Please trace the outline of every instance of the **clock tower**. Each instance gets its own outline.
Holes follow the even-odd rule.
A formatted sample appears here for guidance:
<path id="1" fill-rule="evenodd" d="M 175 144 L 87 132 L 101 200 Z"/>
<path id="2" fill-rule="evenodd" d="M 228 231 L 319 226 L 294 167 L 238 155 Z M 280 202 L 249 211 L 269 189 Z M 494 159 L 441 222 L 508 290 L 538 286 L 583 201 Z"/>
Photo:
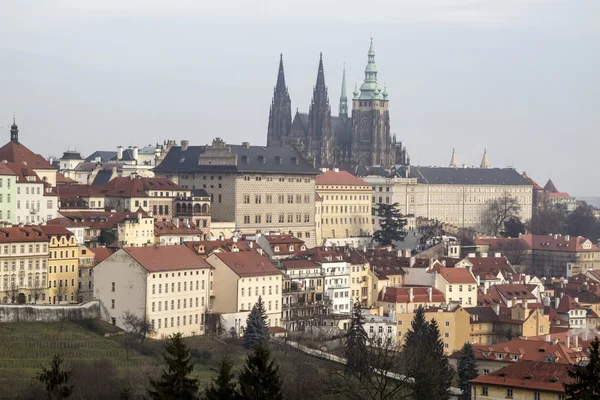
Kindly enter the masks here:
<path id="1" fill-rule="evenodd" d="M 368 61 L 365 71 L 365 79 L 359 90 L 355 87 L 352 104 L 352 133 L 351 148 L 352 160 L 359 165 L 390 167 L 395 164 L 395 152 L 390 130 L 390 126 L 388 92 L 377 83 L 377 69 L 375 63 L 375 53 L 372 38 L 368 54 Z"/>

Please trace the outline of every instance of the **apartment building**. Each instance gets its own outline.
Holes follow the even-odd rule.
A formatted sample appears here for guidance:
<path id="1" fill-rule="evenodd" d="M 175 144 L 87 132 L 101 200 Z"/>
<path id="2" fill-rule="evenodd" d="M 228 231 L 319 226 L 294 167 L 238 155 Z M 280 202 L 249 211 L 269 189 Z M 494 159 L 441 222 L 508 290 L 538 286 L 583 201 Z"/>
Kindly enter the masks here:
<path id="1" fill-rule="evenodd" d="M 210 301 L 212 283 L 211 278 L 211 267 L 186 246 L 150 246 L 146 247 L 122 248 L 94 267 L 94 297 L 100 300 L 102 305 L 102 318 L 121 328 L 125 328 L 123 316 L 128 312 L 147 319 L 155 329 L 155 337 L 162 338 L 175 333 L 181 333 L 185 335 L 198 335 L 204 332 L 205 313 Z"/>
<path id="2" fill-rule="evenodd" d="M 278 231 L 292 234 L 296 237 L 305 241 L 308 247 L 314 246 L 316 242 L 315 219 L 315 178 L 319 171 L 297 150 L 285 147 L 271 147 L 251 146 L 246 142 L 241 145 L 229 145 L 219 138 L 215 138 L 209 146 L 190 146 L 188 141 L 182 141 L 182 146 L 172 146 L 165 158 L 154 170 L 156 176 L 166 178 L 187 189 L 205 189 L 210 196 L 212 221 L 220 222 L 233 220 L 237 230 L 247 234 Z"/>
<path id="3" fill-rule="evenodd" d="M 378 296 L 376 305 L 380 315 L 397 316 L 400 314 L 412 314 L 419 307 L 427 308 L 434 307 L 439 307 L 446 303 L 446 299 L 443 293 L 439 290 L 433 287 L 402 287 L 384 286 L 381 290 Z"/>
<path id="4" fill-rule="evenodd" d="M 16 215 L 16 183 L 17 175 L 11 169 L 0 163 L 0 223 L 14 224 L 17 222 Z"/>
<path id="5" fill-rule="evenodd" d="M 317 243 L 322 244 L 329 239 L 340 239 L 332 242 L 339 245 L 350 243 L 356 246 L 365 244 L 370 241 L 373 230 L 373 226 L 371 218 L 371 185 L 347 172 L 335 168 L 331 170 L 321 169 L 322 173 L 316 177 L 316 193 L 322 199 L 319 212 L 321 220 L 320 229 L 317 229 Z"/>
<path id="6" fill-rule="evenodd" d="M 435 287 L 441 291 L 449 302 L 456 302 L 463 307 L 471 307 L 477 305 L 477 287 L 478 283 L 470 270 L 465 268 L 439 268 L 435 276 Z"/>
<path id="7" fill-rule="evenodd" d="M 254 251 L 248 251 L 242 252 L 237 251 L 233 252 L 214 252 L 206 260 L 214 269 L 214 291 L 217 295 L 214 299 L 212 308 L 214 312 L 224 314 L 249 313 L 260 297 L 265 305 L 269 327 L 280 326 L 282 313 L 283 274 L 271 262 L 268 258 Z M 238 333 L 242 332 L 245 326 L 245 318 L 239 318 Z"/>
<path id="8" fill-rule="evenodd" d="M 53 304 L 70 303 L 77 302 L 77 294 L 79 287 L 78 281 L 79 277 L 79 260 L 80 252 L 78 243 L 74 234 L 62 226 L 57 226 L 48 225 L 38 227 L 49 240 L 48 255 L 48 290 L 49 302 Z"/>
<path id="9" fill-rule="evenodd" d="M 306 246 L 304 241 L 288 234 L 274 234 L 267 233 L 256 235 L 255 240 L 257 245 L 259 245 L 272 260 L 280 260 L 292 258 L 295 254 L 306 250 Z"/>
<path id="10" fill-rule="evenodd" d="M 1 267 L 0 274 L 0 290 L 3 294 L 2 303 L 48 302 L 48 285 L 49 281 L 48 254 L 49 239 L 39 227 L 23 226 L 2 226 L 0 228 L 0 263 Z"/>
<path id="11" fill-rule="evenodd" d="M 387 204 L 398 203 L 401 213 L 438 221 L 460 227 L 470 227 L 481 228 L 487 214 L 489 202 L 508 194 L 517 199 L 521 207 L 520 219 L 524 221 L 531 219 L 533 190 L 531 182 L 512 168 L 465 168 L 412 166 L 408 165 L 389 169 L 377 167 L 370 168 L 358 167 L 357 175 L 373 187 L 372 204 L 382 203 Z"/>
<path id="12" fill-rule="evenodd" d="M 27 164 L 5 163 L 3 165 L 12 170 L 16 176 L 16 205 L 15 210 L 17 223 L 34 224 L 40 224 L 56 217 L 58 209 L 58 196 L 55 188 L 53 188 L 45 181 L 40 178 L 32 167 Z"/>

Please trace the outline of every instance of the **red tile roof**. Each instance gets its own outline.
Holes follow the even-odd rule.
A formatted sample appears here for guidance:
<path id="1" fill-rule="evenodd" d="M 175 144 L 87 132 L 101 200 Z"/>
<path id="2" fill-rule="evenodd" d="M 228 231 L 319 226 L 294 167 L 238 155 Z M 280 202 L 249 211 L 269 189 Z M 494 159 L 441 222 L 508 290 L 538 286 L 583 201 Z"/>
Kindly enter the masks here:
<path id="1" fill-rule="evenodd" d="M 567 199 L 572 197 L 567 193 L 563 192 L 557 192 L 555 193 L 546 193 L 545 196 L 546 198 L 551 199 Z"/>
<path id="2" fill-rule="evenodd" d="M 47 225 L 61 225 L 65 227 L 88 227 L 96 229 L 113 228 L 127 219 L 134 219 L 138 218 L 138 213 L 142 213 L 142 217 L 149 218 L 148 214 L 140 210 L 137 212 L 110 212 L 88 211 L 61 211 L 62 218 L 56 218 L 47 222 Z"/>
<path id="3" fill-rule="evenodd" d="M 17 177 L 17 182 L 22 183 L 42 183 L 42 181 L 39 177 L 29 165 L 17 163 L 5 163 L 3 165 L 12 170 Z"/>
<path id="4" fill-rule="evenodd" d="M 5 163 L 0 163 L 0 175 L 7 175 L 12 176 L 17 175 L 12 171 L 13 170 L 7 167 Z"/>
<path id="5" fill-rule="evenodd" d="M 163 235 L 188 234 L 190 235 L 195 234 L 197 235 L 201 233 L 200 229 L 193 223 L 189 222 L 189 226 L 185 226 L 185 224 L 180 220 L 177 226 L 174 222 L 160 221 L 154 221 L 154 231 L 155 235 L 159 236 Z"/>
<path id="6" fill-rule="evenodd" d="M 522 361 L 502 368 L 487 375 L 480 376 L 470 382 L 478 384 L 485 384 L 513 388 L 525 388 L 533 391 L 536 390 L 553 392 L 558 393 L 564 393 L 563 383 L 571 383 L 568 373 L 570 365 L 545 362 L 533 361 Z"/>
<path id="7" fill-rule="evenodd" d="M 184 188 L 176 184 L 169 179 L 165 178 L 128 177 L 116 177 L 103 186 L 101 190 L 106 196 L 115 197 L 149 197 L 149 191 L 176 191 L 189 192 L 189 189 Z"/>
<path id="8" fill-rule="evenodd" d="M 65 177 L 62 173 L 57 172 L 56 175 L 56 184 L 64 184 L 77 183 L 77 181 L 73 179 Z"/>
<path id="9" fill-rule="evenodd" d="M 580 309 L 584 308 L 580 306 L 578 302 L 575 301 L 575 299 L 568 295 L 564 295 L 560 297 L 560 298 L 558 307 L 555 308 L 558 313 L 565 314 L 572 310 Z"/>
<path id="10" fill-rule="evenodd" d="M 592 243 L 589 249 L 585 249 L 581 246 L 589 240 L 581 236 L 570 236 L 567 241 L 567 236 L 557 236 L 556 240 L 553 235 L 535 235 L 528 234 L 522 235 L 521 239 L 525 241 L 530 248 L 537 250 L 559 251 L 574 252 L 574 251 L 581 252 L 600 252 L 600 249 L 596 245 Z"/>
<path id="11" fill-rule="evenodd" d="M 25 226 L 21 227 L 15 226 L 10 227 L 4 227 L 0 228 L 0 243 L 12 243 L 35 242 L 49 242 L 47 235 L 41 230 L 39 226 Z"/>
<path id="12" fill-rule="evenodd" d="M 395 303 L 446 303 L 445 295 L 438 289 L 431 287 L 389 287 L 385 286 L 380 292 L 378 296 L 378 301 L 382 302 Z M 410 293 L 411 289 L 413 294 L 413 300 L 410 302 Z M 429 298 L 428 290 L 431 290 L 431 302 Z"/>
<path id="13" fill-rule="evenodd" d="M 559 192 L 550 178 L 545 185 L 544 188 L 544 190 L 548 193 L 554 193 Z"/>
<path id="14" fill-rule="evenodd" d="M 18 142 L 10 141 L 0 148 L 0 162 L 5 160 L 10 163 L 17 163 L 21 164 L 25 163 L 32 168 L 37 169 L 55 169 L 45 158 L 38 154 L 34 153 L 25 146 Z"/>
<path id="15" fill-rule="evenodd" d="M 94 248 L 88 248 L 94 255 L 94 259 L 96 263 L 99 263 L 103 261 L 107 258 L 112 254 L 115 252 L 111 249 L 106 247 L 98 247 Z"/>
<path id="16" fill-rule="evenodd" d="M 361 179 L 356 177 L 348 172 L 343 170 L 339 170 L 339 173 L 333 170 L 329 170 L 321 174 L 316 177 L 316 185 L 334 185 L 357 186 L 363 186 L 368 187 L 365 189 L 371 190 L 371 185 Z"/>
<path id="17" fill-rule="evenodd" d="M 226 239 L 222 240 L 215 240 L 193 241 L 188 241 L 183 243 L 198 254 L 209 255 L 216 250 L 230 252 L 235 249 L 239 251 L 255 251 L 259 247 L 253 241 L 239 240 L 235 241 L 232 239 Z"/>
<path id="18" fill-rule="evenodd" d="M 505 257 L 468 257 L 467 259 L 473 266 L 472 268 L 473 274 L 478 275 L 484 273 L 490 273 L 496 276 L 500 273 L 506 278 L 510 275 L 514 274 L 515 270 Z"/>
<path id="19" fill-rule="evenodd" d="M 263 256 L 256 252 L 232 252 L 230 253 L 213 253 L 213 255 L 220 259 L 225 264 L 236 274 L 241 277 L 263 276 L 272 275 L 283 275 L 270 261 L 267 257 Z"/>
<path id="20" fill-rule="evenodd" d="M 517 284 L 501 284 L 499 285 L 495 285 L 489 288 L 490 295 L 494 290 L 501 294 L 505 299 L 510 300 L 516 298 L 519 300 L 537 300 L 536 296 L 531 292 L 531 285 Z"/>
<path id="21" fill-rule="evenodd" d="M 43 226 L 39 226 L 39 229 L 46 235 L 50 237 L 53 236 L 65 236 L 69 238 L 74 235 L 73 233 L 64 227 L 59 225 L 41 225 Z"/>
<path id="22" fill-rule="evenodd" d="M 448 283 L 453 284 L 462 284 L 460 283 L 469 284 L 477 284 L 477 281 L 469 270 L 465 268 L 439 268 L 438 273 L 441 277 L 445 279 Z"/>
<path id="23" fill-rule="evenodd" d="M 126 247 L 122 249 L 148 271 L 152 272 L 197 269 L 212 268 L 203 258 L 199 257 L 187 247 L 183 245 L 175 245 L 173 246 L 161 246 L 131 247 Z"/>

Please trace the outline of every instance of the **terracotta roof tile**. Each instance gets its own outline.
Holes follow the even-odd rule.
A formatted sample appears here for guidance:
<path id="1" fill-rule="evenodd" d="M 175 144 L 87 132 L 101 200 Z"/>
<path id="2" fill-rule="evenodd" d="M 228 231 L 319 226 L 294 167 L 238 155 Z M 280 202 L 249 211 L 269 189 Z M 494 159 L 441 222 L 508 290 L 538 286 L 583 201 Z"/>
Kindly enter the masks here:
<path id="1" fill-rule="evenodd" d="M 371 190 L 371 185 L 361 179 L 356 177 L 348 172 L 343 170 L 340 170 L 337 172 L 333 170 L 329 170 L 317 176 L 315 181 L 316 185 L 334 185 L 357 186 L 364 186 L 366 190 Z"/>
<path id="2" fill-rule="evenodd" d="M 35 242 L 49 242 L 47 235 L 41 230 L 39 226 L 25 226 L 21 227 L 17 226 L 13 226 L 11 227 L 6 227 L 0 228 L 0 243 L 12 243 Z"/>
<path id="3" fill-rule="evenodd" d="M 199 257 L 187 247 L 183 245 L 175 245 L 173 246 L 164 246 L 126 247 L 122 249 L 133 258 L 143 267 L 150 272 L 170 271 L 177 270 L 195 269 L 212 268 L 203 258 Z"/>
<path id="4" fill-rule="evenodd" d="M 55 169 L 44 157 L 31 151 L 24 145 L 18 142 L 9 141 L 9 142 L 0 148 L 0 161 L 5 160 L 9 163 L 16 163 L 21 164 L 25 163 L 32 168 L 37 169 Z"/>
<path id="5" fill-rule="evenodd" d="M 241 277 L 276 275 L 283 275 L 270 261 L 267 257 L 263 256 L 256 252 L 236 252 L 227 253 L 214 253 L 213 255 L 220 259 L 225 264 L 236 274 Z"/>
<path id="6" fill-rule="evenodd" d="M 453 284 L 464 283 L 468 284 L 472 283 L 477 284 L 477 282 L 473 275 L 468 269 L 464 268 L 440 268 L 438 272 L 441 277 L 445 279 L 448 283 Z"/>
<path id="7" fill-rule="evenodd" d="M 379 292 L 378 301 L 392 303 L 445 303 L 446 300 L 444 294 L 439 290 L 433 287 L 388 287 L 386 286 Z M 429 299 L 429 290 L 431 290 L 431 302 Z M 410 295 L 412 290 L 413 298 L 411 302 Z"/>
<path id="8" fill-rule="evenodd" d="M 98 247 L 94 248 L 88 248 L 88 250 L 92 252 L 94 255 L 94 259 L 96 263 L 99 263 L 103 261 L 107 258 L 112 254 L 115 252 L 111 249 L 106 247 Z"/>

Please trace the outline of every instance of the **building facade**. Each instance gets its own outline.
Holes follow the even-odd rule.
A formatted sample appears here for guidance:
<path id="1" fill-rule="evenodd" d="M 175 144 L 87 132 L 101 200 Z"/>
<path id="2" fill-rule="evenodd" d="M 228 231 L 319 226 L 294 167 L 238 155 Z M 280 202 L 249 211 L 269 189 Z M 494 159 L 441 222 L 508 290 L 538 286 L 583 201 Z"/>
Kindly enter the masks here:
<path id="1" fill-rule="evenodd" d="M 80 250 L 75 235 L 64 227 L 58 226 L 47 225 L 38 227 L 49 239 L 48 267 L 48 290 L 49 302 L 53 304 L 70 303 L 77 302 L 78 293 L 79 265 Z"/>
<path id="2" fill-rule="evenodd" d="M 4 165 L 0 164 L 0 222 L 10 224 L 14 224 L 17 222 L 16 215 L 16 183 L 17 175 L 11 169 Z"/>

